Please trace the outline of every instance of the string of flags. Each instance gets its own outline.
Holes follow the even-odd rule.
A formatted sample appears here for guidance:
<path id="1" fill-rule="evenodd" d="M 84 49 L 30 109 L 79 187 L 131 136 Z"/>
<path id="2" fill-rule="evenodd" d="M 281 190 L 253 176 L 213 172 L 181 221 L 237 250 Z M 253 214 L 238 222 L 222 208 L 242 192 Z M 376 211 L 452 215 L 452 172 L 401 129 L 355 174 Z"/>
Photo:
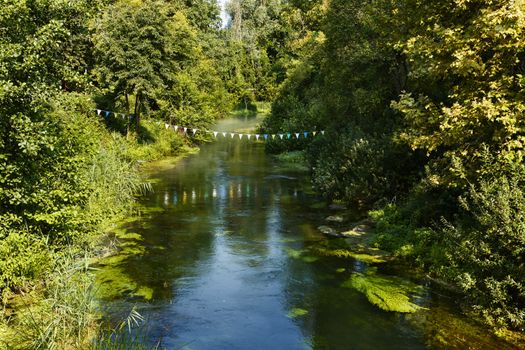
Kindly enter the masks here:
<path id="1" fill-rule="evenodd" d="M 186 134 L 189 133 L 195 135 L 199 132 L 212 135 L 216 138 L 222 137 L 223 138 L 228 138 L 235 139 L 237 136 L 239 140 L 245 139 L 249 140 L 253 139 L 257 141 L 263 141 L 278 139 L 282 140 L 289 139 L 296 139 L 314 137 L 320 134 L 325 135 L 325 130 L 317 131 L 288 132 L 282 133 L 269 134 L 263 133 L 259 134 L 217 131 L 196 128 L 192 128 L 165 123 L 165 128 Z M 107 118 L 113 115 L 114 117 L 131 120 L 134 116 L 123 113 L 119 113 L 100 109 L 95 109 L 97 116 L 102 116 Z"/>
<path id="2" fill-rule="evenodd" d="M 240 140 L 245 139 L 250 140 L 263 141 L 278 139 L 282 140 L 289 139 L 296 139 L 312 137 L 325 134 L 325 130 L 317 131 L 313 131 L 293 132 L 269 134 L 265 133 L 257 134 L 259 133 L 247 133 L 229 132 L 209 130 L 204 129 L 192 128 L 165 123 L 165 128 L 180 132 L 187 134 L 188 133 L 195 135 L 199 132 L 212 135 L 216 138 L 229 138 L 233 139 L 237 138 Z"/>
<path id="3" fill-rule="evenodd" d="M 102 116 L 106 118 L 110 117 L 112 115 L 115 117 L 120 117 L 123 119 L 130 119 L 130 121 L 133 117 L 133 115 L 129 115 L 124 113 L 119 113 L 111 111 L 110 111 L 98 109 L 95 110 L 97 115 L 98 116 Z"/>

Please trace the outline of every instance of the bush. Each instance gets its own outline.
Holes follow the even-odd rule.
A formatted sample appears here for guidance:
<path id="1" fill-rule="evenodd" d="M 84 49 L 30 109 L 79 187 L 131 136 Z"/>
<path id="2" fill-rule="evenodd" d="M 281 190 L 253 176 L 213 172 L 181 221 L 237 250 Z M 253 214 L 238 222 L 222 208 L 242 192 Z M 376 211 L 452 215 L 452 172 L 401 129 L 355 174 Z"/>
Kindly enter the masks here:
<path id="1" fill-rule="evenodd" d="M 485 168 L 484 175 L 477 186 L 472 184 L 458 200 L 451 199 L 447 206 L 441 203 L 444 198 L 452 198 L 451 192 L 442 191 L 432 192 L 427 186 L 425 191 L 417 191 L 400 207 L 390 204 L 379 210 L 369 212 L 370 217 L 377 222 L 375 244 L 380 248 L 395 252 L 399 256 L 411 261 L 454 286 L 468 298 L 467 303 L 491 325 L 497 327 L 507 327 L 523 331 L 525 326 L 525 180 L 525 169 L 512 167 L 513 171 L 503 171 L 500 167 L 491 174 Z M 428 216 L 425 221 L 420 218 L 425 212 Z M 429 208 L 436 208 L 435 212 L 431 213 Z M 492 162 L 488 167 L 496 168 Z M 423 204 L 423 199 L 428 200 Z"/>
<path id="2" fill-rule="evenodd" d="M 443 273 L 458 285 L 472 301 L 476 310 L 483 315 L 489 324 L 496 326 L 510 326 L 521 331 L 525 330 L 525 185 L 522 171 L 512 175 L 482 180 L 478 186 L 471 186 L 469 193 L 460 200 L 464 211 L 454 224 L 448 223 L 443 231 L 447 245 L 445 246 L 448 265 L 443 267 Z"/>
<path id="3" fill-rule="evenodd" d="M 46 271 L 50 268 L 50 253 L 43 238 L 37 237 L 26 231 L 20 231 L 9 229 L 6 223 L 10 221 L 3 221 L 3 223 L 0 227 L 0 302 L 5 303 L 9 294 L 8 291 L 14 289 L 22 290 L 33 284 L 35 280 L 41 278 Z M 5 219 L 5 217 L 0 217 L 0 219 Z"/>
<path id="4" fill-rule="evenodd" d="M 149 161 L 158 159 L 175 154 L 182 149 L 184 145 L 183 138 L 176 132 L 172 129 L 166 129 L 164 123 L 157 122 L 146 119 L 142 121 L 142 130 L 137 139 L 131 137 L 127 139 L 126 144 L 120 145 L 126 149 L 123 153 L 124 156 L 131 161 Z M 114 139 L 120 139 L 116 134 Z M 197 138 L 199 135 L 197 132 Z"/>
<path id="5" fill-rule="evenodd" d="M 411 166 L 404 161 L 408 158 L 404 151 L 385 138 L 376 138 L 362 132 L 355 127 L 349 131 L 327 132 L 327 136 L 319 138 L 308 148 L 308 158 L 312 169 L 314 185 L 322 194 L 330 198 L 341 199 L 351 202 L 355 202 L 365 205 L 369 205 L 383 198 L 390 198 L 409 182 L 412 175 L 410 173 Z"/>

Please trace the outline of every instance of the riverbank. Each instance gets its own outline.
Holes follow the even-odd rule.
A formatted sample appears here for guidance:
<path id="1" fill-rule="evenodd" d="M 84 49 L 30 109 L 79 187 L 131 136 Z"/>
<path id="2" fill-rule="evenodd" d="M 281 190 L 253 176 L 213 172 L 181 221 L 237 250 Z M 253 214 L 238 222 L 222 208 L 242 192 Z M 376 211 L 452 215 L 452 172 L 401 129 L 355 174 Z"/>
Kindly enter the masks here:
<path id="1" fill-rule="evenodd" d="M 93 190 L 85 206 L 81 217 L 84 223 L 76 234 L 76 239 L 60 245 L 47 245 L 45 241 L 33 240 L 31 250 L 15 252 L 11 242 L 2 241 L 0 253 L 2 257 L 3 279 L 16 274 L 20 283 L 16 288 L 2 288 L 2 308 L 0 312 L 0 349 L 23 349 L 44 348 L 81 349 L 104 348 L 104 339 L 99 343 L 93 341 L 102 334 L 100 319 L 93 266 L 100 258 L 116 250 L 116 244 L 108 239 L 107 233 L 113 230 L 133 209 L 134 197 L 150 190 L 150 186 L 141 174 L 148 162 L 169 157 L 172 163 L 197 150 L 171 130 L 167 130 L 158 122 L 143 119 L 142 126 L 147 139 L 119 135 L 94 125 L 93 128 L 100 137 L 100 145 L 85 176 L 93 183 Z"/>
<path id="2" fill-rule="evenodd" d="M 344 205 L 334 205 L 334 214 L 325 218 L 325 223 L 317 229 L 330 239 L 329 243 L 318 251 L 320 255 L 352 259 L 368 266 L 363 272 L 352 277 L 347 286 L 362 292 L 370 303 L 385 311 L 408 314 L 408 319 L 414 322 L 415 327 L 430 335 L 427 341 L 432 348 L 461 348 L 465 343 L 465 339 L 469 339 L 469 344 L 475 344 L 473 348 L 485 348 L 502 347 L 512 349 L 520 349 L 525 347 L 525 336 L 522 332 L 488 326 L 464 299 L 462 291 L 438 274 L 422 267 L 414 261 L 410 248 L 412 241 L 406 240 L 401 244 L 400 237 L 393 234 L 392 227 L 383 221 L 384 215 L 383 211 L 370 211 L 366 217 L 355 222 L 348 218 L 356 218 L 355 213 L 347 210 Z M 423 307 L 421 295 L 431 292 L 422 293 L 423 288 L 433 290 L 441 296 L 453 301 L 450 306 L 461 311 L 461 315 L 454 314 L 448 307 L 428 308 Z M 410 227 L 396 226 L 395 233 L 403 230 L 410 231 Z M 393 249 L 393 240 L 395 240 L 397 249 Z"/>

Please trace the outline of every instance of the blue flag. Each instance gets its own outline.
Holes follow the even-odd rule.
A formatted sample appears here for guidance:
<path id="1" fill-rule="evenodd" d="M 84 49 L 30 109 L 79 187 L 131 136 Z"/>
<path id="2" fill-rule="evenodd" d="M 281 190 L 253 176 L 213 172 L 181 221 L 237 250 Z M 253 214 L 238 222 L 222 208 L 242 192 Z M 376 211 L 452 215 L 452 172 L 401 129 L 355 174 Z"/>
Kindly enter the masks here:
<path id="1" fill-rule="evenodd" d="M 269 136 L 268 134 L 265 134 L 263 135 L 265 140 L 267 140 Z"/>
<path id="2" fill-rule="evenodd" d="M 309 133 L 308 132 L 304 132 L 304 137 L 307 138 Z"/>
<path id="3" fill-rule="evenodd" d="M 105 111 L 105 116 L 108 117 L 109 117 L 109 116 L 111 112 L 107 111 Z"/>

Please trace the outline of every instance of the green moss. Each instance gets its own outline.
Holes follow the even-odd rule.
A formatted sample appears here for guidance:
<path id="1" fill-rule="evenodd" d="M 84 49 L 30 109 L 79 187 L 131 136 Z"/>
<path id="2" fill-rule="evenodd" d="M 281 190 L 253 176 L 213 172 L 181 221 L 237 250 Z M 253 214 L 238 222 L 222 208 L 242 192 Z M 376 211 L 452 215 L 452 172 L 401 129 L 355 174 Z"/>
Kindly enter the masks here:
<path id="1" fill-rule="evenodd" d="M 405 313 L 413 313 L 423 308 L 415 304 L 410 301 L 410 295 L 420 290 L 420 286 L 414 284 L 396 277 L 388 276 L 381 276 L 372 271 L 366 274 L 356 273 L 347 281 L 342 286 L 346 288 L 353 288 L 364 294 L 371 303 L 386 311 Z"/>

